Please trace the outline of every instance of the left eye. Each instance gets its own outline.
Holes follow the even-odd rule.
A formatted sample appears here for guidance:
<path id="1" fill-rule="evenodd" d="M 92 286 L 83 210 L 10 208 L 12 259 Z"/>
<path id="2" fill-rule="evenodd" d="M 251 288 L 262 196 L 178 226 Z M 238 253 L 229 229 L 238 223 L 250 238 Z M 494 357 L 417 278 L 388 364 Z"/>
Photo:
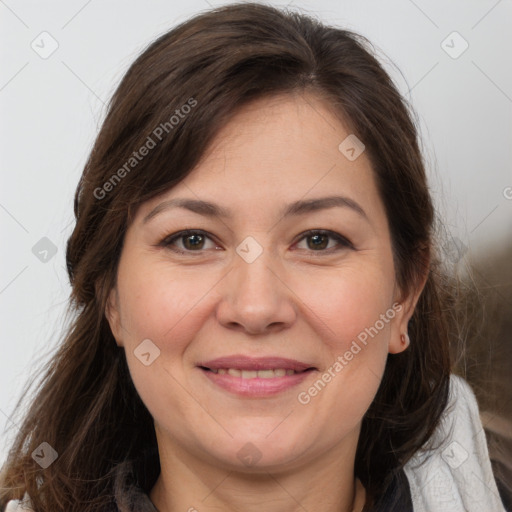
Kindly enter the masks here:
<path id="1" fill-rule="evenodd" d="M 316 252 L 333 252 L 330 250 L 340 250 L 340 247 L 335 246 L 341 246 L 341 248 L 353 248 L 352 244 L 344 237 L 334 232 L 326 230 L 311 230 L 303 235 L 299 240 L 300 243 L 304 240 L 311 241 L 306 243 L 308 249 L 311 249 Z M 336 242 L 334 245 L 329 247 L 329 239 Z"/>

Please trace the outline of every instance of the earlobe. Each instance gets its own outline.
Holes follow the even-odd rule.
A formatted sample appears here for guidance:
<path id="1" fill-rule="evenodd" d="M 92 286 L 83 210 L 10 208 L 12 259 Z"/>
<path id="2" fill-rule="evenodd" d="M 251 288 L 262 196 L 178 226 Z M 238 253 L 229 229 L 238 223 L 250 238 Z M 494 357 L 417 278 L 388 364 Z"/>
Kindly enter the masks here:
<path id="1" fill-rule="evenodd" d="M 388 348 L 388 352 L 391 354 L 396 354 L 400 353 L 404 351 L 408 348 L 410 344 L 410 340 L 409 335 L 407 329 L 407 322 L 405 323 L 405 327 L 403 327 L 404 323 L 402 319 L 397 319 L 397 323 L 395 327 L 391 331 L 391 336 Z"/>
<path id="2" fill-rule="evenodd" d="M 410 340 L 409 336 L 407 332 L 403 333 L 405 334 L 401 334 L 400 339 L 401 344 L 403 348 L 403 350 L 407 349 L 407 348 L 410 344 Z"/>
<path id="3" fill-rule="evenodd" d="M 391 330 L 391 335 L 388 352 L 394 354 L 400 353 L 407 349 L 410 343 L 410 340 L 408 332 L 408 323 L 414 312 L 421 290 L 413 295 L 409 295 L 404 301 L 400 303 L 401 308 L 394 320 L 394 324 Z"/>
<path id="4" fill-rule="evenodd" d="M 408 323 L 414 311 L 415 302 L 414 300 L 414 305 L 402 305 L 402 309 L 401 314 L 395 317 L 396 322 L 391 331 L 391 337 L 389 343 L 388 352 L 392 354 L 400 353 L 407 349 L 410 344 L 410 340 L 408 332 Z"/>
<path id="5" fill-rule="evenodd" d="M 430 247 L 425 245 L 419 254 L 419 262 L 416 268 L 416 278 L 415 283 L 411 285 L 407 291 L 398 289 L 395 282 L 394 298 L 399 302 L 402 308 L 395 318 L 392 326 L 388 348 L 388 352 L 392 354 L 397 354 L 402 352 L 408 348 L 411 342 L 414 343 L 415 340 L 410 340 L 408 332 L 408 324 L 413 315 L 420 297 L 428 281 L 430 273 Z"/>
<path id="6" fill-rule="evenodd" d="M 113 335 L 115 339 L 118 346 L 123 346 L 121 334 L 120 317 L 118 303 L 118 295 L 117 290 L 115 287 L 110 290 L 105 309 L 105 316 L 110 326 Z"/>
<path id="7" fill-rule="evenodd" d="M 425 275 L 420 284 L 413 293 L 409 294 L 404 301 L 400 303 L 402 307 L 399 313 L 395 318 L 395 322 L 391 330 L 391 337 L 389 343 L 388 352 L 392 354 L 397 354 L 406 350 L 409 346 L 411 342 L 408 331 L 408 324 L 413 314 L 420 296 L 426 283 L 429 274 Z"/>

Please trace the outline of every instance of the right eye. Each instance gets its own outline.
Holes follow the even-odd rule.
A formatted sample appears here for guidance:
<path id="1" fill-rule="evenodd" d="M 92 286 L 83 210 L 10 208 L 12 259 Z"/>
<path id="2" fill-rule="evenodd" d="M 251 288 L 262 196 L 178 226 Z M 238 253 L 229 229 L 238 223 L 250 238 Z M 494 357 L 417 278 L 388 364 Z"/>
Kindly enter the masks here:
<path id="1" fill-rule="evenodd" d="M 184 230 L 164 237 L 158 245 L 165 247 L 175 252 L 182 254 L 199 253 L 208 248 L 204 247 L 206 240 L 211 240 L 214 244 L 213 248 L 217 249 L 218 245 L 213 242 L 212 238 L 205 232 L 201 230 Z"/>

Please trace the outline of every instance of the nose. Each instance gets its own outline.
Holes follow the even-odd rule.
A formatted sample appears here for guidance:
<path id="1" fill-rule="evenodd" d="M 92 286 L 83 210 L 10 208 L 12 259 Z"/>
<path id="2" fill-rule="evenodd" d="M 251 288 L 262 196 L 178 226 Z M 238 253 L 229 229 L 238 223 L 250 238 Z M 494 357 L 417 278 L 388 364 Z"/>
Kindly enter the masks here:
<path id="1" fill-rule="evenodd" d="M 221 282 L 218 288 L 221 298 L 216 311 L 218 320 L 224 327 L 245 332 L 253 335 L 279 331 L 292 325 L 295 320 L 297 312 L 295 305 L 293 292 L 286 283 L 282 275 L 277 271 L 278 265 L 272 263 L 271 258 L 265 250 L 261 255 L 250 264 L 236 254 L 233 268 Z M 281 268 L 281 274 L 285 274 Z"/>

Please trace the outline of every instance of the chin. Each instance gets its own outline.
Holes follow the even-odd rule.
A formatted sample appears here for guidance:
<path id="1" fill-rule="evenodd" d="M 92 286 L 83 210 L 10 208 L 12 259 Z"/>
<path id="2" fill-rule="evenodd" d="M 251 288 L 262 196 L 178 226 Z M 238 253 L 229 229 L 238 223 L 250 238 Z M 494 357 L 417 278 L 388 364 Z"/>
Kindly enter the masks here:
<path id="1" fill-rule="evenodd" d="M 305 429 L 302 433 L 296 430 L 294 432 L 284 429 L 278 434 L 276 428 L 279 423 L 275 421 L 269 422 L 264 422 L 260 424 L 261 429 L 240 429 L 233 432 L 233 438 L 223 443 L 213 443 L 216 447 L 214 457 L 221 459 L 229 466 L 237 471 L 264 472 L 287 468 L 294 464 L 304 453 L 305 447 L 310 444 L 307 441 L 308 435 Z"/>

